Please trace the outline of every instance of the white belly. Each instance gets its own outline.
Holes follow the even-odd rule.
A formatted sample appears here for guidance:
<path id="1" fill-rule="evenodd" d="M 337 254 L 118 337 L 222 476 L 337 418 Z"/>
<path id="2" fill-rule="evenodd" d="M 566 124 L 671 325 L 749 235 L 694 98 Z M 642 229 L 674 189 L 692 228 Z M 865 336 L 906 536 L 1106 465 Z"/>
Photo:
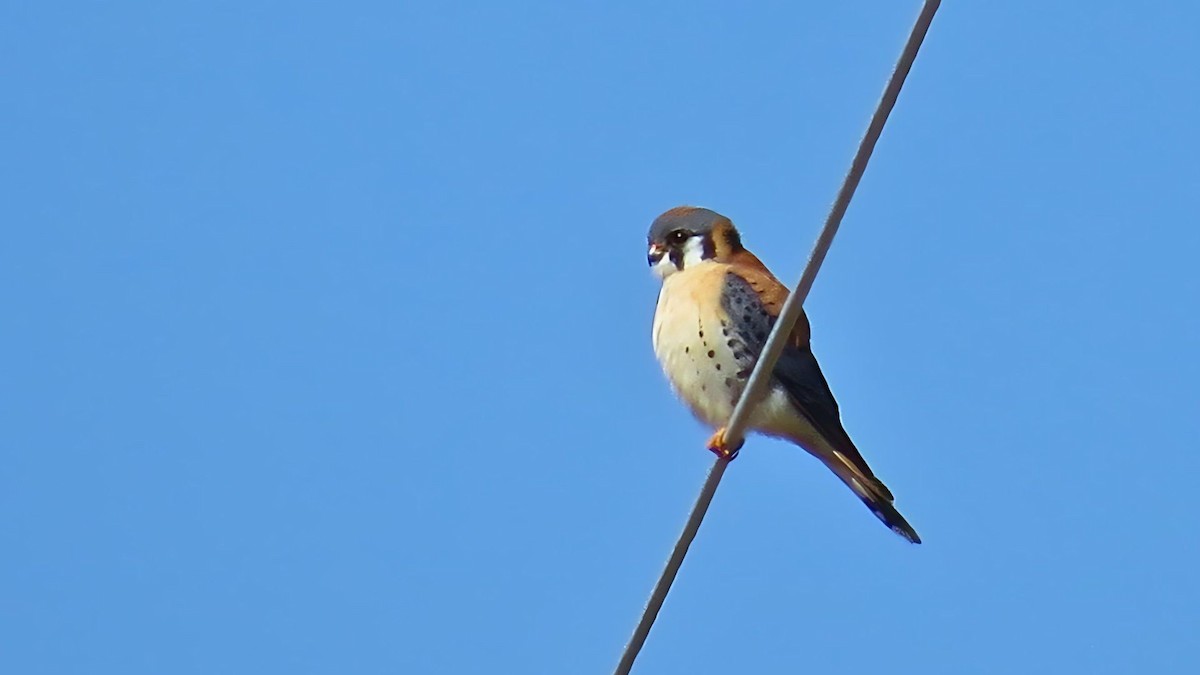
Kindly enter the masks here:
<path id="1" fill-rule="evenodd" d="M 709 262 L 671 275 L 664 279 L 654 318 L 653 342 L 656 355 L 672 387 L 700 420 L 715 428 L 726 425 L 748 378 L 752 356 L 748 360 L 744 347 L 736 342 L 730 347 L 731 326 L 723 325 L 720 298 L 699 298 L 696 291 L 718 292 L 722 285 L 711 279 L 700 280 L 697 275 L 718 274 L 723 278 L 726 266 Z M 811 435 L 811 427 L 794 410 L 785 392 L 774 387 L 755 407 L 750 419 L 750 428 L 769 435 L 791 437 Z"/>
<path id="2" fill-rule="evenodd" d="M 699 419 L 715 427 L 724 425 L 728 420 L 748 374 L 735 356 L 735 350 L 729 346 L 729 327 L 722 325 L 719 294 L 719 279 L 699 279 L 703 275 L 724 275 L 724 267 L 713 263 L 705 263 L 671 275 L 664 280 L 654 319 L 653 340 L 656 355 L 674 389 Z M 691 289 L 707 290 L 716 294 L 717 298 L 699 298 Z"/>

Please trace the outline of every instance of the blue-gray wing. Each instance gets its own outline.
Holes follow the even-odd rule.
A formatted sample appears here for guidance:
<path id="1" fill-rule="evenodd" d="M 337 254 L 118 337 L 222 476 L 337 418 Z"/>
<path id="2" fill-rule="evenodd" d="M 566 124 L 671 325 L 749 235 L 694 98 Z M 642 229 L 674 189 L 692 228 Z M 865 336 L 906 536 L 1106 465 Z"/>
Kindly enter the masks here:
<path id="1" fill-rule="evenodd" d="M 802 326 L 795 329 L 772 373 L 771 387 L 783 389 L 798 413 L 804 417 L 836 452 L 830 457 L 827 451 L 805 448 L 821 459 L 867 506 L 885 525 L 911 542 L 920 543 L 919 535 L 893 505 L 893 495 L 874 474 L 843 428 L 837 403 L 809 346 L 807 320 L 802 317 Z M 740 369 L 739 376 L 744 379 L 763 350 L 767 337 L 777 318 L 771 310 L 778 309 L 781 287 L 771 289 L 773 306 L 766 305 L 749 281 L 736 272 L 728 272 L 721 301 L 729 318 L 729 339 Z M 770 283 L 778 284 L 771 276 Z"/>
<path id="2" fill-rule="evenodd" d="M 783 388 L 799 413 L 836 449 L 844 454 L 869 476 L 873 476 L 869 468 L 843 428 L 837 403 L 807 342 L 800 344 L 794 340 L 785 347 L 772 373 L 772 386 Z M 731 335 L 739 342 L 734 352 L 743 351 L 750 356 L 749 363 L 756 361 L 776 320 L 748 282 L 736 273 L 730 272 L 726 276 L 722 302 L 734 328 Z"/>

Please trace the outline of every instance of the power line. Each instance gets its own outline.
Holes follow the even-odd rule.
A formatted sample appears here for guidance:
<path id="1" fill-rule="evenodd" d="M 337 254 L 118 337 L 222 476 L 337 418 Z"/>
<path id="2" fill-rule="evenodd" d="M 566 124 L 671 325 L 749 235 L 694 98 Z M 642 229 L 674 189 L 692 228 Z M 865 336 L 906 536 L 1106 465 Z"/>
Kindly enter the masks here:
<path id="1" fill-rule="evenodd" d="M 754 406 L 765 391 L 776 362 L 779 358 L 851 200 L 860 182 L 873 151 L 940 4 L 940 0 L 926 0 L 878 103 L 797 285 L 785 303 L 726 427 L 725 440 L 728 447 L 737 448 L 744 439 L 745 426 Z M 628 675 L 662 606 L 687 552 L 696 534 L 730 460 L 719 456 L 709 473 L 685 526 L 646 605 L 641 618 L 616 667 L 615 675 Z"/>
<path id="2" fill-rule="evenodd" d="M 775 364 L 781 354 L 822 263 L 840 226 L 843 217 L 865 171 L 866 167 L 937 9 L 941 0 L 930 0 L 925 3 L 879 102 L 813 249 L 797 286 L 785 303 L 760 357 L 727 425 L 725 437 L 728 446 L 735 449 L 743 439 L 742 433 L 753 407 L 765 391 Z"/>

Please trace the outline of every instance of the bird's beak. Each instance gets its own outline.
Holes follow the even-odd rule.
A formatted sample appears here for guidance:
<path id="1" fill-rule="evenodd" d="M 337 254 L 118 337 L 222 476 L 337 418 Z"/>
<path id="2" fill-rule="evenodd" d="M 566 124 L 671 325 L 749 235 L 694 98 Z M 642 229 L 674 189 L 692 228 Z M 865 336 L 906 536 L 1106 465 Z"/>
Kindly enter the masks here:
<path id="1" fill-rule="evenodd" d="M 652 267 L 660 261 L 667 252 L 666 248 L 658 244 L 651 244 L 649 248 L 648 259 L 648 264 Z"/>

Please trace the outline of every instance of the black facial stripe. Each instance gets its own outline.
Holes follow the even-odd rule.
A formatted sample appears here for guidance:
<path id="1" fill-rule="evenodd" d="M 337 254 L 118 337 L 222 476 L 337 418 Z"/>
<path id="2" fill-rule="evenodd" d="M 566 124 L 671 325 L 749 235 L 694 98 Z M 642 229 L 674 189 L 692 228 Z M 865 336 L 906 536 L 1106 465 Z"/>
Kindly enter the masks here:
<path id="1" fill-rule="evenodd" d="M 674 247 L 669 250 L 669 258 L 672 264 L 679 270 L 683 270 L 684 262 L 682 249 Z"/>
<path id="2" fill-rule="evenodd" d="M 742 246 L 739 233 L 734 228 L 727 228 L 725 231 L 726 241 L 731 251 L 736 252 L 742 250 Z"/>
<path id="3" fill-rule="evenodd" d="M 702 236 L 702 258 L 707 260 L 715 257 L 716 253 L 714 240 L 711 233 L 707 233 Z"/>

